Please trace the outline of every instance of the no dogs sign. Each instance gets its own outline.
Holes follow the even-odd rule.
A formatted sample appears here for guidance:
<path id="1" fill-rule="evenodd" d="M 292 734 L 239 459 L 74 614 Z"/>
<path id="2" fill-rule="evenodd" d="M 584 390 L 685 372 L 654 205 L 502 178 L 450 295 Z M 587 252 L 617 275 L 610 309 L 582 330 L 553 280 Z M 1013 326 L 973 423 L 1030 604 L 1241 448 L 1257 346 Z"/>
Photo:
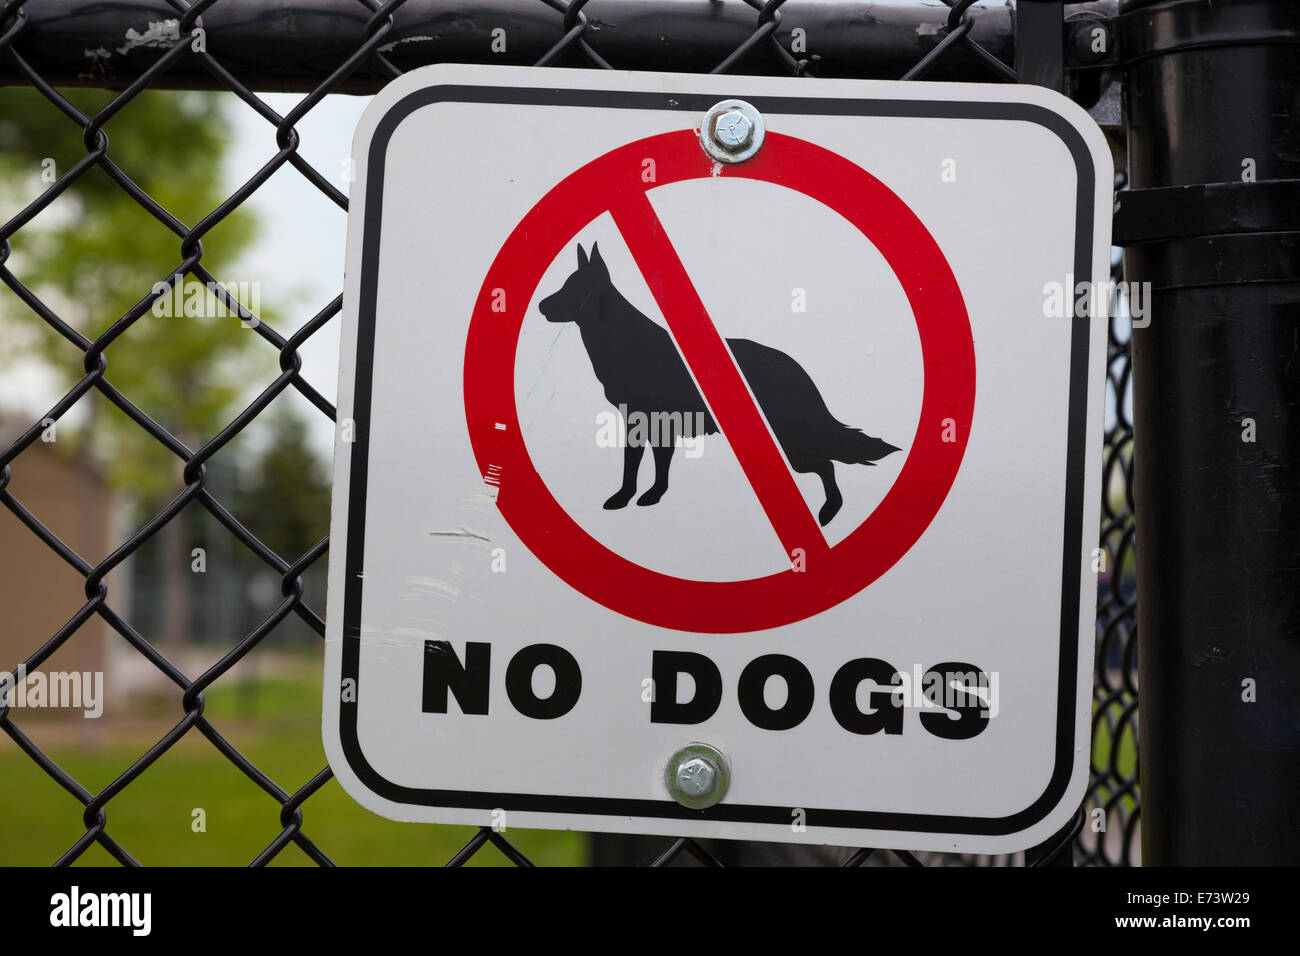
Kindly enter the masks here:
<path id="1" fill-rule="evenodd" d="M 406 75 L 377 96 L 357 131 L 349 229 L 328 612 L 324 734 L 331 766 L 356 800 L 393 819 L 993 852 L 1044 841 L 1076 811 L 1086 786 L 1106 336 L 1103 302 L 1108 275 L 1111 163 L 1103 137 L 1083 112 L 1060 96 L 1032 87 L 823 81 L 437 66 Z"/>

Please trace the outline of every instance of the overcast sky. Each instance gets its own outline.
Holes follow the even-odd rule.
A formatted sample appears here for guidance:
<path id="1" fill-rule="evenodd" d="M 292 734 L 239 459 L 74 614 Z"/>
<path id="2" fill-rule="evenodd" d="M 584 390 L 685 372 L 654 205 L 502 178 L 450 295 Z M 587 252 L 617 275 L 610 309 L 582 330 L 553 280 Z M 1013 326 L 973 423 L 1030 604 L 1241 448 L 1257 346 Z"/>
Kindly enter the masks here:
<path id="1" fill-rule="evenodd" d="M 232 272 L 262 282 L 262 303 L 275 309 L 279 319 L 278 329 L 285 335 L 298 328 L 342 290 L 346 214 L 288 164 L 250 198 L 247 204 L 261 223 L 258 238 Z M 371 97 L 336 95 L 328 97 L 297 124 L 303 157 L 344 192 L 348 192 L 344 162 L 349 157 L 353 130 Z M 228 107 L 232 114 L 234 143 L 228 153 L 226 178 L 232 190 L 252 176 L 276 151 L 274 128 L 231 96 Z M 330 400 L 336 399 L 340 319 L 337 315 L 302 347 L 303 376 Z M 332 425 L 304 401 L 296 404 L 309 415 L 316 444 L 328 455 L 332 449 Z M 302 99 L 302 94 L 262 94 L 262 98 L 283 116 Z"/>

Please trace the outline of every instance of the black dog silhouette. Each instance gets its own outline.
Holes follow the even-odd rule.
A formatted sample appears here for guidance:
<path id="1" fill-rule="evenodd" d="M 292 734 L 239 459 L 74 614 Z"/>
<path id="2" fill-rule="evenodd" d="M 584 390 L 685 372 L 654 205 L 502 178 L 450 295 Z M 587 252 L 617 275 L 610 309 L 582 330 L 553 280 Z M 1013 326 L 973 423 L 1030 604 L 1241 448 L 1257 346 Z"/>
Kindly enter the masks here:
<path id="1" fill-rule="evenodd" d="M 615 288 L 596 244 L 590 256 L 578 245 L 578 267 L 558 291 L 539 302 L 540 312 L 550 322 L 575 322 L 606 398 L 625 412 L 624 425 L 629 432 L 632 413 L 670 423 L 670 429 L 652 444 L 656 475 L 652 487 L 637 499 L 637 505 L 654 505 L 666 491 L 677 429 L 690 422 L 702 422 L 704 435 L 719 432 L 667 330 L 637 310 Z M 835 479 L 833 462 L 868 465 L 900 449 L 833 418 L 813 381 L 799 364 L 782 352 L 745 339 L 727 339 L 727 344 L 794 471 L 819 475 L 827 498 L 818 515 L 821 526 L 830 522 L 844 502 Z M 622 487 L 603 504 L 606 509 L 624 508 L 635 493 L 644 442 L 628 440 L 625 445 Z"/>

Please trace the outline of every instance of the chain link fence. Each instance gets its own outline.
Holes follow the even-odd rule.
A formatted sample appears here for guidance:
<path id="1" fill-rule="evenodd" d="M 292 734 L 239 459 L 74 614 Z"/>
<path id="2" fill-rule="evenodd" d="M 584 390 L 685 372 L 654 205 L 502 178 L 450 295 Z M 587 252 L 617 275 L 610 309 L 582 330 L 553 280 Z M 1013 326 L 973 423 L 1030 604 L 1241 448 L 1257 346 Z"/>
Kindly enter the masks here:
<path id="1" fill-rule="evenodd" d="M 957 0 L 936 4 L 825 3 L 796 0 L 666 0 L 620 8 L 611 2 L 540 0 L 475 4 L 404 0 L 323 3 L 225 0 L 77 4 L 56 0 L 11 0 L 0 4 L 0 82 L 37 91 L 81 137 L 85 153 L 0 227 L 0 272 L 12 310 L 80 365 L 80 378 L 46 413 L 19 430 L 0 454 L 0 504 L 27 529 L 30 547 L 49 549 L 84 582 L 84 603 L 53 634 L 21 633 L 23 660 L 0 662 L 31 674 L 96 618 L 111 628 L 111 638 L 166 678 L 183 716 L 100 790 L 86 787 L 30 737 L 16 708 L 0 706 L 0 727 L 25 755 L 82 805 L 83 834 L 53 862 L 70 865 L 95 843 L 124 865 L 138 861 L 111 832 L 112 803 L 184 738 L 199 736 L 266 795 L 266 814 L 278 816 L 279 832 L 251 862 L 263 866 L 294 844 L 317 864 L 332 865 L 328 849 L 311 838 L 312 799 L 332 777 L 328 766 L 306 779 L 272 779 L 205 715 L 205 696 L 296 619 L 323 636 L 319 590 L 303 584 L 325 568 L 327 538 L 301 553 L 279 554 L 253 532 L 210 474 L 234 440 L 283 393 L 292 389 L 331 421 L 336 409 L 303 375 L 302 346 L 338 318 L 340 294 L 295 329 L 279 327 L 222 287 L 205 263 L 205 241 L 279 171 L 291 168 L 316 190 L 320 201 L 347 209 L 347 195 L 303 157 L 299 125 L 332 92 L 370 92 L 413 66 L 445 59 L 581 67 L 783 74 L 948 79 L 1012 82 L 1035 57 L 1060 66 L 1066 25 L 1039 49 L 1016 48 L 1017 10 Z M 1086 802 L 1070 827 L 1047 845 L 1010 858 L 641 838 L 604 837 L 595 841 L 595 862 L 699 863 L 810 862 L 850 865 L 987 865 L 1069 863 L 1123 865 L 1139 862 L 1132 438 L 1128 325 L 1122 303 L 1111 329 L 1096 666 L 1092 774 Z M 253 400 L 211 435 L 177 435 L 115 384 L 113 357 L 158 299 L 189 278 L 206 284 L 279 363 Z M 81 402 L 107 401 L 170 456 L 176 470 L 166 501 L 143 522 L 114 539 L 99 562 L 72 548 L 16 494 L 12 483 L 48 428 Z M 178 262 L 94 338 L 63 315 L 60 295 L 38 294 L 17 265 L 26 227 L 65 196 L 72 200 L 90 174 L 104 175 L 174 240 Z M 171 646 L 159 640 L 157 614 L 124 615 L 122 598 L 105 580 L 170 525 L 197 510 L 207 513 L 214 529 L 264 565 L 279 581 L 279 593 L 263 597 L 260 620 L 243 634 L 223 633 L 220 660 L 188 672 Z M 110 122 L 148 89 L 224 89 L 230 108 L 252 110 L 275 130 L 275 147 L 254 175 L 198 220 L 183 221 L 137 183 L 142 144 L 110 144 Z M 460 866 L 490 844 L 519 866 L 532 863 L 504 834 L 483 827 L 447 863 Z M 119 90 L 98 112 L 85 113 L 68 98 L 68 85 Z M 283 116 L 255 92 L 270 89 L 307 91 Z M 1065 8 L 1068 16 L 1096 16 L 1096 3 Z M 510 38 L 500 57 L 491 52 L 494 29 Z M 819 25 L 800 38 L 795 20 L 805 14 Z M 1097 85 L 1092 74 L 1070 77 L 1076 91 Z M 186 169 L 170 170 L 175 191 L 186 189 Z M 3 605 L 36 598 L 4 589 Z M 232 320 L 230 335 L 248 334 Z"/>

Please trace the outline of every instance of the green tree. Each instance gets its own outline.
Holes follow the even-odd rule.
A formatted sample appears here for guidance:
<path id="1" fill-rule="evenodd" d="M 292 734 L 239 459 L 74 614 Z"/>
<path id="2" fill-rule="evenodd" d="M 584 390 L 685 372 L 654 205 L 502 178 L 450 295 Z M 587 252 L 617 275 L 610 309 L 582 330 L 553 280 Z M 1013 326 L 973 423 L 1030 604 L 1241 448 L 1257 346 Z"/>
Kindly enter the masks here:
<path id="1" fill-rule="evenodd" d="M 181 240 L 97 165 L 12 237 L 8 269 L 71 326 L 92 339 L 106 331 L 182 262 Z M 234 316 L 158 316 L 150 310 L 106 348 L 106 379 L 192 449 L 217 432 L 248 396 L 250 384 L 267 381 L 275 369 L 272 350 Z M 144 192 L 188 228 L 196 225 L 225 199 L 222 159 L 230 139 L 221 97 L 213 93 L 145 91 L 107 121 L 108 157 Z M 7 221 L 86 156 L 83 129 L 33 89 L 0 89 L 0 219 Z M 180 461 L 96 391 L 78 403 L 80 439 L 109 464 L 108 474 L 115 487 L 131 492 L 147 513 L 183 488 Z M 0 294 L 0 332 L 7 343 L 0 356 L 36 358 L 66 389 L 83 376 L 83 354 L 9 291 Z M 181 521 L 162 531 L 166 573 L 164 635 L 179 640 L 187 630 L 189 554 Z M 202 265 L 218 279 L 264 283 L 264 276 L 230 276 L 227 271 L 254 236 L 254 221 L 248 211 L 236 210 L 203 236 Z M 64 94 L 87 116 L 100 111 L 115 94 L 77 89 Z"/>
<path id="2" fill-rule="evenodd" d="M 246 526 L 268 546 L 287 561 L 293 562 L 318 542 L 328 531 L 331 487 L 328 468 L 309 444 L 307 424 L 302 417 L 278 401 L 268 410 L 270 431 L 267 444 L 250 468 L 245 468 L 235 500 L 237 511 Z"/>

